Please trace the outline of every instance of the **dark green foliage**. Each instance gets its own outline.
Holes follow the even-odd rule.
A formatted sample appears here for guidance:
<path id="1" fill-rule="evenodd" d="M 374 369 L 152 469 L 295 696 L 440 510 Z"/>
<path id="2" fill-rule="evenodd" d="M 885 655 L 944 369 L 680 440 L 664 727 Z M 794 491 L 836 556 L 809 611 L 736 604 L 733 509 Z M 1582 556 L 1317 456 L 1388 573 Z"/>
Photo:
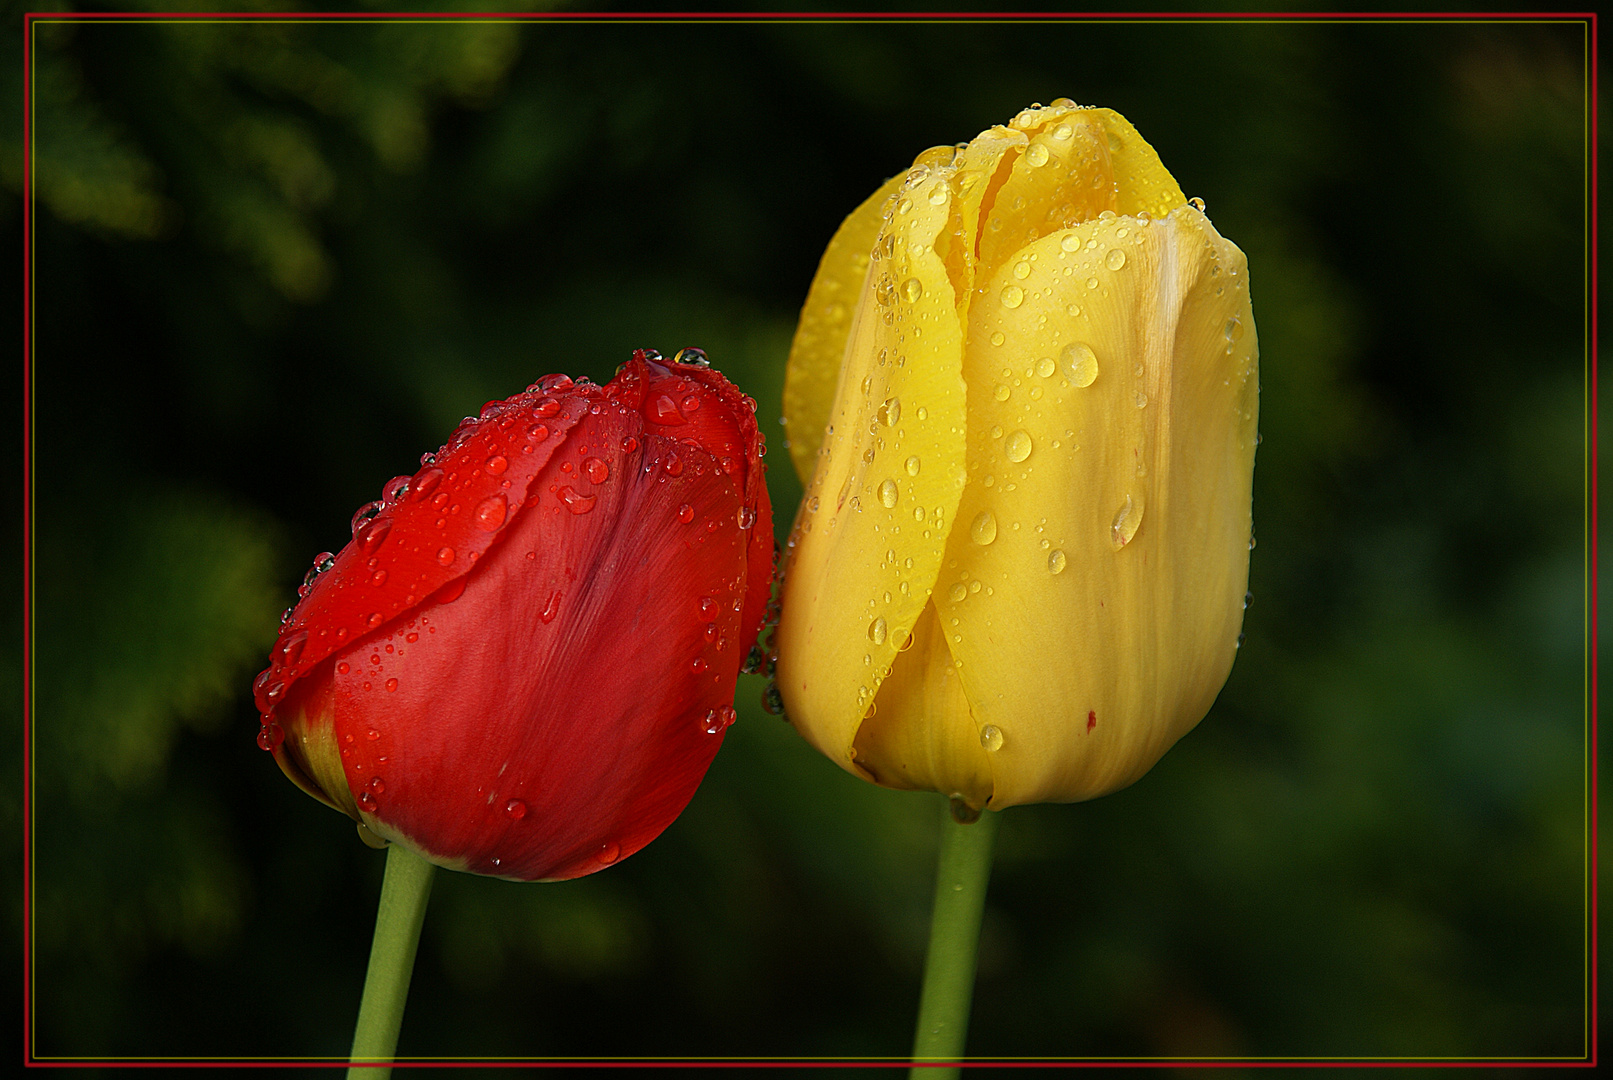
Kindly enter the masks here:
<path id="1" fill-rule="evenodd" d="M 1125 113 L 1249 260 L 1264 376 L 1248 639 L 1210 717 L 1135 788 L 1090 804 L 1008 811 L 986 917 L 970 1052 L 982 1055 L 1581 1055 L 1586 1037 L 1585 49 L 1582 27 L 1514 24 L 175 24 L 38 24 L 34 61 L 36 284 L 35 914 L 37 1050 L 54 1056 L 342 1055 L 351 1034 L 383 859 L 258 752 L 249 686 L 313 552 L 345 542 L 350 512 L 445 438 L 458 418 L 552 370 L 604 380 L 633 348 L 697 345 L 762 404 L 781 536 L 799 497 L 775 419 L 790 335 L 819 254 L 842 216 L 925 146 L 963 140 L 1031 102 L 1065 95 Z M 411 1055 L 903 1055 L 911 1034 L 928 906 L 936 805 L 852 780 L 760 708 L 761 682 L 743 679 L 740 719 L 694 803 L 662 839 L 620 867 L 570 884 L 538 886 L 439 876 L 399 1051 Z M 19 207 L 22 132 L 7 126 L 0 174 Z M 20 683 L 15 629 L 0 680 Z"/>

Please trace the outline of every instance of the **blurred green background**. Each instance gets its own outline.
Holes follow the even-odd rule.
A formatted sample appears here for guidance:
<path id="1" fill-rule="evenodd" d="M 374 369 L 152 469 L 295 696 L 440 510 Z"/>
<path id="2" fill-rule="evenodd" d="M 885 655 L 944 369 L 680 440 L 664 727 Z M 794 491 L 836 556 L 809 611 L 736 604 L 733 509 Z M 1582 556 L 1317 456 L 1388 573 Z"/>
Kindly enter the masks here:
<path id="1" fill-rule="evenodd" d="M 970 1053 L 987 1056 L 1580 1056 L 1587 1032 L 1587 39 L 1584 25 L 1504 23 L 171 23 L 38 23 L 33 57 L 36 283 L 33 926 L 22 926 L 21 890 L 7 890 L 8 917 L 35 945 L 34 1048 L 44 1056 L 342 1055 L 350 1039 L 383 862 L 341 817 L 295 790 L 257 747 L 249 688 L 312 554 L 347 540 L 349 515 L 483 404 L 554 370 L 605 380 L 633 348 L 699 345 L 759 402 L 776 452 L 783 359 L 818 255 L 842 216 L 925 146 L 961 141 L 1032 102 L 1067 96 L 1124 113 L 1249 260 L 1264 371 L 1247 642 L 1212 714 L 1135 787 L 1086 805 L 1021 807 L 1005 814 L 984 929 Z M 940 798 L 881 791 L 845 775 L 759 706 L 761 682 L 743 679 L 740 720 L 692 805 L 658 842 L 616 869 L 546 887 L 439 874 L 400 1047 L 404 1055 L 902 1056 L 912 1039 Z M 21 246 L 21 102 L 0 120 L 8 235 Z M 800 491 L 778 451 L 769 460 L 781 537 Z M 21 699 L 20 623 L 7 621 L 0 678 Z M 14 791 L 0 812 L 20 837 L 22 804 Z"/>

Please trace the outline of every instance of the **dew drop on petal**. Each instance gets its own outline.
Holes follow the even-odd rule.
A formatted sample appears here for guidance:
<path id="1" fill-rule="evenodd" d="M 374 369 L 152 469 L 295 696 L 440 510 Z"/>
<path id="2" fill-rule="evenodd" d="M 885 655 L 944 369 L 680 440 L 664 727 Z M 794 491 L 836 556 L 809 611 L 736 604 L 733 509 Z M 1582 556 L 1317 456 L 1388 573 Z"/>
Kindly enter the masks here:
<path id="1" fill-rule="evenodd" d="M 899 490 L 895 480 L 887 479 L 879 486 L 879 498 L 882 505 L 888 509 L 894 509 L 899 501 Z"/>
<path id="2" fill-rule="evenodd" d="M 1111 527 L 1111 542 L 1117 550 L 1122 548 L 1132 540 L 1138 529 L 1142 515 L 1140 509 L 1134 507 L 1132 497 L 1128 495 L 1116 514 Z"/>
<path id="3" fill-rule="evenodd" d="M 527 813 L 527 807 L 523 800 L 517 799 L 511 799 L 506 804 L 504 808 L 505 815 L 512 820 L 518 821 L 524 818 Z"/>
<path id="4" fill-rule="evenodd" d="M 488 532 L 497 531 L 505 522 L 508 509 L 507 500 L 503 494 L 495 493 L 479 503 L 474 511 L 473 518 L 478 527 Z"/>
<path id="5" fill-rule="evenodd" d="M 992 512 L 987 509 L 978 513 L 971 523 L 970 532 L 971 538 L 975 544 L 982 546 L 990 545 L 996 538 L 998 529 L 996 520 Z"/>
<path id="6" fill-rule="evenodd" d="M 436 560 L 440 565 L 447 566 L 453 563 L 455 556 L 455 550 L 451 547 L 446 546 L 439 549 L 436 556 Z"/>
<path id="7" fill-rule="evenodd" d="M 995 752 L 1001 749 L 1004 739 L 1001 729 L 994 724 L 988 724 L 982 727 L 979 736 L 981 746 L 989 752 Z"/>
<path id="8" fill-rule="evenodd" d="M 901 291 L 905 300 L 910 303 L 915 303 L 923 296 L 923 284 L 916 278 L 909 278 L 901 284 Z"/>
<path id="9" fill-rule="evenodd" d="M 545 624 L 551 623 L 559 612 L 562 595 L 561 590 L 553 590 L 548 597 L 544 607 L 539 615 L 540 621 Z"/>
<path id="10" fill-rule="evenodd" d="M 961 602 L 967 598 L 968 594 L 967 588 L 963 584 L 959 583 L 953 585 L 949 592 L 949 597 L 952 602 Z"/>
<path id="11" fill-rule="evenodd" d="M 1049 553 L 1047 564 L 1050 574 L 1057 575 L 1063 572 L 1067 564 L 1067 558 L 1064 552 L 1059 549 L 1055 549 Z"/>
<path id="12" fill-rule="evenodd" d="M 610 471 L 608 464 L 600 458 L 590 457 L 583 462 L 583 472 L 591 482 L 599 485 L 609 479 Z"/>
<path id="13" fill-rule="evenodd" d="M 886 619 L 877 616 L 871 623 L 868 629 L 868 636 L 874 645 L 881 645 L 885 643 L 888 633 Z"/>
<path id="14" fill-rule="evenodd" d="M 1016 285 L 1008 285 L 1000 292 L 1000 301 L 1005 308 L 1016 309 L 1024 302 L 1024 290 Z"/>
<path id="15" fill-rule="evenodd" d="M 563 485 L 557 492 L 558 499 L 571 513 L 579 515 L 590 512 L 597 501 L 597 496 L 580 494 L 571 485 Z"/>
<path id="16" fill-rule="evenodd" d="M 1105 265 L 1112 271 L 1119 271 L 1125 266 L 1127 257 L 1124 251 L 1117 247 L 1110 250 L 1105 259 Z"/>
<path id="17" fill-rule="evenodd" d="M 1083 388 L 1091 385 L 1098 376 L 1098 360 L 1091 347 L 1083 343 L 1075 343 L 1066 347 L 1061 354 L 1064 369 L 1071 383 L 1078 388 Z"/>
<path id="18" fill-rule="evenodd" d="M 601 846 L 598 857 L 601 863 L 608 865 L 615 863 L 620 857 L 620 847 L 616 844 L 607 842 Z"/>
<path id="19" fill-rule="evenodd" d="M 1006 438 L 1004 445 L 1004 452 L 1009 461 L 1016 463 L 1022 462 L 1030 456 L 1033 448 L 1032 439 L 1025 430 L 1021 429 L 1013 432 Z"/>
<path id="20" fill-rule="evenodd" d="M 359 538 L 360 549 L 367 554 L 371 553 L 381 546 L 389 534 L 392 526 L 392 521 L 390 517 L 375 519 L 362 529 Z"/>
<path id="21" fill-rule="evenodd" d="M 505 472 L 508 466 L 508 461 L 503 455 L 494 455 L 485 462 L 485 468 L 488 474 L 496 476 Z"/>
<path id="22" fill-rule="evenodd" d="M 682 523 L 687 524 L 693 521 L 695 514 L 693 507 L 688 502 L 680 505 L 676 513 L 678 520 Z"/>

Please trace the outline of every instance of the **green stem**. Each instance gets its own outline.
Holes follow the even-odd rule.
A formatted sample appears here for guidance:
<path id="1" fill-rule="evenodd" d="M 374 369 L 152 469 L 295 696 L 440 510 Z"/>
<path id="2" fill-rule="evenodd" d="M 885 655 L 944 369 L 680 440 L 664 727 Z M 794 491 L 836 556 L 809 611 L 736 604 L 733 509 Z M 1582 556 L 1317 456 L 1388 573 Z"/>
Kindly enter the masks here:
<path id="1" fill-rule="evenodd" d="M 978 939 L 999 814 L 987 811 L 970 824 L 961 824 L 950 808 L 943 820 L 930 941 L 923 982 L 913 1056 L 914 1062 L 960 1062 L 966 1039 L 976 965 Z M 911 1071 L 912 1080 L 952 1080 L 959 1075 L 958 1067 L 915 1067 Z"/>
<path id="2" fill-rule="evenodd" d="M 389 847 L 370 958 L 354 1038 L 347 1080 L 386 1080 L 390 1075 L 432 879 L 433 865 L 396 843 Z"/>

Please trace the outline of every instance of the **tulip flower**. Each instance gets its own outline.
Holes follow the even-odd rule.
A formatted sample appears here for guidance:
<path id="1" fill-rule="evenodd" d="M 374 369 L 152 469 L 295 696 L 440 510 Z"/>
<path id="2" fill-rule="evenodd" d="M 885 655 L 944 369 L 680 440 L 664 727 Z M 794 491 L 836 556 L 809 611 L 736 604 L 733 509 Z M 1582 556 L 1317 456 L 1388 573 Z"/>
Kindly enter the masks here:
<path id="1" fill-rule="evenodd" d="M 1244 254 L 1220 235 L 1124 117 L 1062 101 L 1029 109 L 964 145 L 927 150 L 850 215 L 830 243 L 809 293 L 790 357 L 784 410 L 794 463 L 808 485 L 788 549 L 777 657 L 778 690 L 794 726 L 842 768 L 887 787 L 942 791 L 974 809 L 1093 798 L 1135 781 L 1204 716 L 1227 677 L 1238 645 L 1247 578 L 1258 383 L 1256 344 Z"/>
<path id="2" fill-rule="evenodd" d="M 435 865 L 519 880 L 566 880 L 624 859 L 658 835 L 687 805 L 735 716 L 732 701 L 737 675 L 763 619 L 771 585 L 773 543 L 754 402 L 706 364 L 699 350 L 686 350 L 669 364 L 641 351 L 605 387 L 554 375 L 466 420 L 416 474 L 388 482 L 382 499 L 358 511 L 350 544 L 318 560 L 255 688 L 263 724 L 259 740 L 298 787 L 360 822 L 362 832 L 407 847 Z"/>

